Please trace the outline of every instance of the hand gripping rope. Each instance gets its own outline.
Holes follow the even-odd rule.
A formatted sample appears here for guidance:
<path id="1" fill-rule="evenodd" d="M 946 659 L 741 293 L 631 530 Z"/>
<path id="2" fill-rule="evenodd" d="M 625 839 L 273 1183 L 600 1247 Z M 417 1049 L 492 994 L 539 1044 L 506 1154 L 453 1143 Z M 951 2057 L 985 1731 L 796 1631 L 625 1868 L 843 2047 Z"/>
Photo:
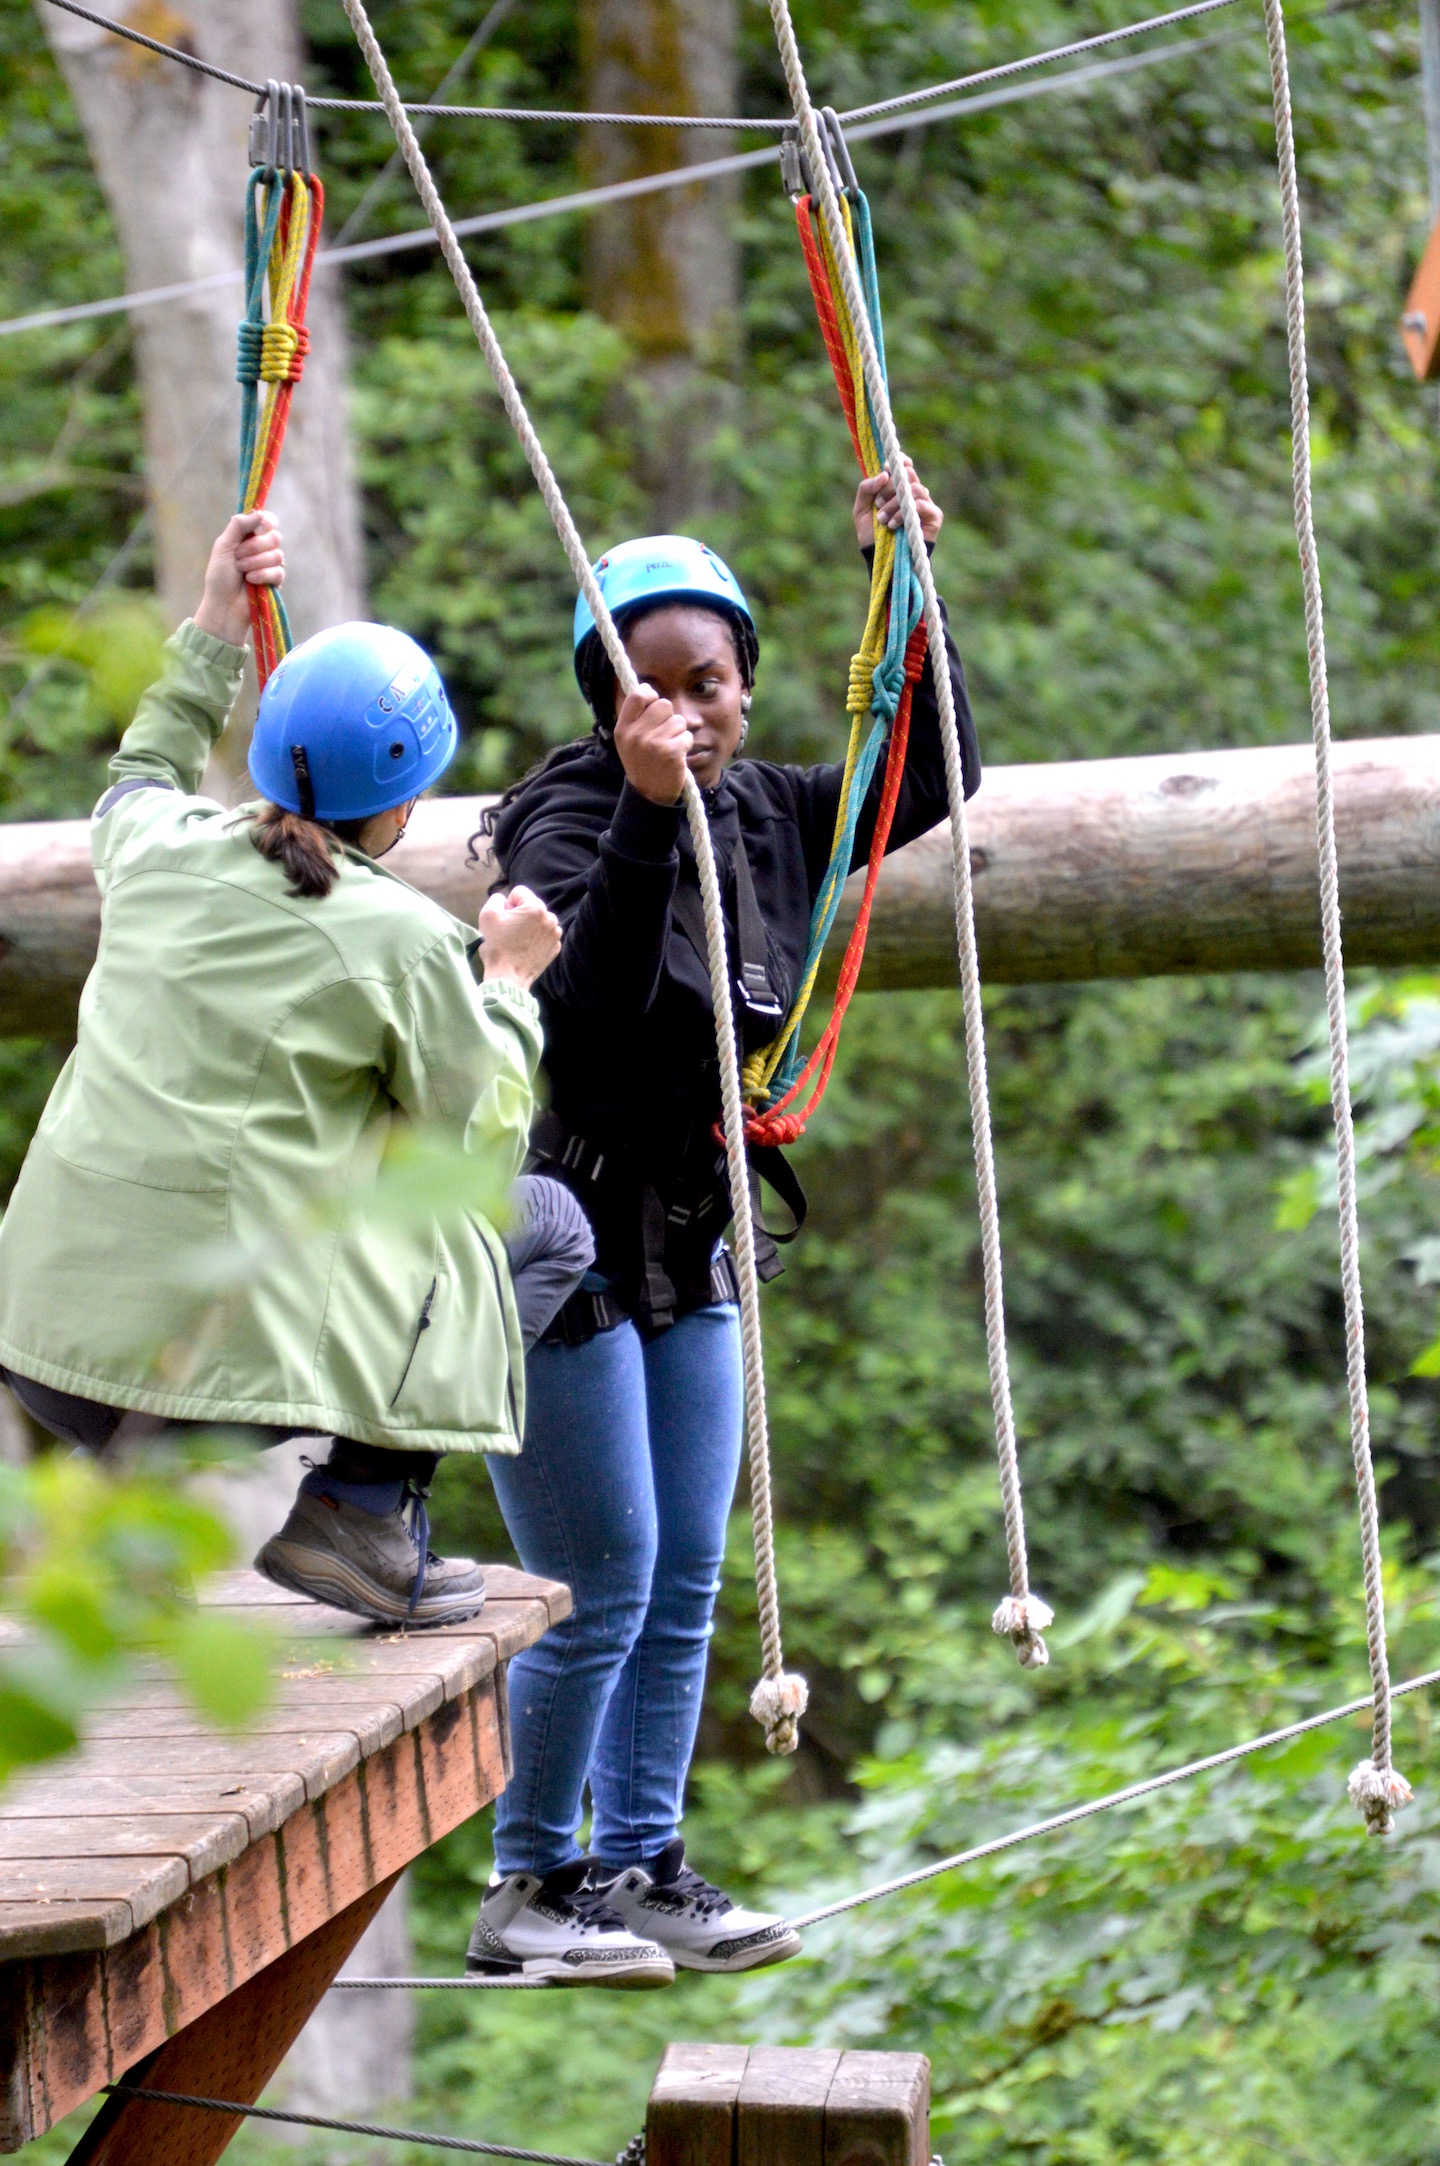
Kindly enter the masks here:
<path id="1" fill-rule="evenodd" d="M 921 589 L 910 568 L 908 537 L 877 525 L 869 607 L 863 643 L 850 664 L 847 707 L 851 723 L 831 857 L 812 912 L 808 950 L 796 996 L 776 1040 L 747 1060 L 744 1073 L 748 1142 L 760 1146 L 797 1141 L 828 1088 L 843 1021 L 859 975 L 879 871 L 884 859 L 904 768 L 914 687 L 928 650 Z M 782 155 L 816 310 L 856 456 L 865 475 L 874 476 L 883 465 L 865 387 L 859 344 L 832 249 L 823 228 L 817 240 L 801 159 L 792 141 Z M 888 737 L 888 753 L 861 905 L 843 958 L 831 1015 L 813 1053 L 800 1069 L 800 1030 L 851 865 L 860 813 Z M 852 247 L 858 232 L 866 311 L 883 371 L 883 332 L 869 208 L 853 172 L 837 118 L 827 111 L 826 120 L 847 179 L 831 169 Z"/>
<path id="2" fill-rule="evenodd" d="M 787 0 L 770 0 L 770 10 L 804 155 L 819 194 L 825 234 L 858 346 L 868 406 L 885 464 L 900 502 L 912 576 L 919 580 L 934 669 L 949 802 L 956 921 L 981 1236 L 988 1363 L 1010 1571 L 1010 1591 L 993 1612 L 993 1630 L 1011 1638 L 1023 1667 L 1039 1667 L 1049 1660 L 1042 1633 L 1053 1617 L 1048 1604 L 1030 1591 L 1021 1488 L 1006 1349 L 1000 1233 L 963 774 L 949 671 L 941 665 L 946 649 L 937 593 L 890 403 L 883 363 L 874 335 L 846 222 L 807 85 Z"/>
<path id="3" fill-rule="evenodd" d="M 1348 1792 L 1374 1836 L 1391 1832 L 1394 1810 L 1411 1799 L 1411 1787 L 1391 1762 L 1391 1711 L 1379 1518 L 1370 1444 L 1353 1125 L 1348 1068 L 1348 1040 L 1331 755 L 1331 740 L 1321 584 L 1312 510 L 1309 412 L 1300 213 L 1282 0 L 1265 0 L 1264 10 L 1272 79 L 1284 240 L 1291 405 L 1294 514 L 1303 585 L 1316 776 L 1320 896 L 1330 1055 L 1331 1096 L 1336 1142 L 1340 1258 L 1344 1305 L 1352 1454 L 1358 1494 L 1373 1710 L 1372 1754 L 1352 1771 Z"/>
<path id="4" fill-rule="evenodd" d="M 683 800 L 696 855 L 703 905 L 719 1060 L 726 1154 L 734 1220 L 734 1247 L 740 1298 L 747 1432 L 763 1674 L 751 1697 L 751 1712 L 765 1728 L 767 1748 L 776 1754 L 794 1751 L 808 1694 L 804 1678 L 784 1671 L 774 1550 L 767 1421 L 758 1292 L 744 1133 L 744 1115 L 722 900 L 704 801 L 694 778 L 687 773 Z M 637 677 L 591 570 L 586 550 L 523 402 L 361 0 L 344 0 L 345 9 L 504 406 L 522 448 L 625 697 L 639 689 Z"/>
<path id="5" fill-rule="evenodd" d="M 300 381 L 309 344 L 305 315 L 324 206 L 324 186 L 310 168 L 304 92 L 297 87 L 270 82 L 252 121 L 250 135 L 251 172 L 245 200 L 245 266 L 246 312 L 237 334 L 237 376 L 242 388 L 238 511 L 245 512 L 265 506 L 283 445 L 295 385 Z M 279 588 L 250 586 L 249 594 L 257 674 L 261 688 L 293 642 Z M 270 314 L 265 311 L 267 283 Z"/>

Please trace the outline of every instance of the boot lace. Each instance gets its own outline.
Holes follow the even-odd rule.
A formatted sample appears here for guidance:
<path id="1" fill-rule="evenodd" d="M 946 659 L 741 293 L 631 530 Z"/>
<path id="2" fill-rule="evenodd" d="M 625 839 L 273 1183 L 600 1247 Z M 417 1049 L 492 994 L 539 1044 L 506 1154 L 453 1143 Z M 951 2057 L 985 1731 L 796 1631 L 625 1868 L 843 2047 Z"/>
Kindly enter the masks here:
<path id="1" fill-rule="evenodd" d="M 402 1491 L 401 1512 L 408 1515 L 408 1530 L 417 1548 L 417 1569 L 408 1604 L 409 1615 L 414 1615 L 422 1597 L 429 1565 L 440 1561 L 429 1548 L 429 1526 L 427 1504 L 428 1490 L 411 1480 L 407 1480 Z"/>

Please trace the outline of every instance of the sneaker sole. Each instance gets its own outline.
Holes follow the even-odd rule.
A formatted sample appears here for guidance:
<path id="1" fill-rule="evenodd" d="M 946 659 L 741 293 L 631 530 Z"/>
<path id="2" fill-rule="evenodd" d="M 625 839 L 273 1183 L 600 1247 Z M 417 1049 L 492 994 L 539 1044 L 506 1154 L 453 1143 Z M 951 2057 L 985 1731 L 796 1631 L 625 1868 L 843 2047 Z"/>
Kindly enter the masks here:
<path id="1" fill-rule="evenodd" d="M 463 1595 L 423 1598 L 414 1613 L 403 1600 L 388 1594 L 336 1556 L 271 1537 L 254 1560 L 255 1569 L 282 1588 L 377 1623 L 423 1628 L 459 1622 L 478 1615 L 486 1601 L 483 1587 Z"/>
<path id="2" fill-rule="evenodd" d="M 673 1949 L 668 1951 L 677 1969 L 714 1973 L 739 1973 L 780 1963 L 800 1953 L 803 1947 L 801 1936 L 792 1930 L 775 1940 L 747 1948 L 742 1947 L 724 1956 L 716 1957 L 694 1951 Z"/>
<path id="3" fill-rule="evenodd" d="M 572 1960 L 565 1957 L 535 1957 L 508 1965 L 497 1962 L 467 1963 L 467 1975 L 502 1980 L 540 1982 L 554 1987 L 593 1986 L 614 1990 L 652 1990 L 673 1984 L 676 1968 L 668 1957 L 598 1961 L 577 1954 Z"/>

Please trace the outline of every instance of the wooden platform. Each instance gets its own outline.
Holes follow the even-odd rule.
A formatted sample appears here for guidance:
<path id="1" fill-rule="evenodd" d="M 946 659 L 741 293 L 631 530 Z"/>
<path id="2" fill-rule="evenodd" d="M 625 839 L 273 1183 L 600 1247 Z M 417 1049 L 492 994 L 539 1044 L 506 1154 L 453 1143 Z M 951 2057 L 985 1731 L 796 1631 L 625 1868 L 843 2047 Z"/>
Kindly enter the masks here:
<path id="1" fill-rule="evenodd" d="M 217 1606 L 272 1622 L 281 1638 L 280 1689 L 266 1718 L 240 1738 L 216 1733 L 157 1675 L 95 1718 L 80 1749 L 0 1791 L 0 2151 L 13 2151 L 125 2073 L 158 2087 L 254 2102 L 405 1865 L 499 1794 L 509 1770 L 506 1661 L 570 1611 L 568 1589 L 503 1567 L 488 1567 L 486 1608 L 470 1624 L 411 1634 L 379 1634 L 340 1613 L 285 1595 L 252 1573 L 227 1574 L 206 1597 Z M 206 2166 L 235 2133 L 231 2118 L 109 2101 L 75 2158 L 111 2166 Z"/>

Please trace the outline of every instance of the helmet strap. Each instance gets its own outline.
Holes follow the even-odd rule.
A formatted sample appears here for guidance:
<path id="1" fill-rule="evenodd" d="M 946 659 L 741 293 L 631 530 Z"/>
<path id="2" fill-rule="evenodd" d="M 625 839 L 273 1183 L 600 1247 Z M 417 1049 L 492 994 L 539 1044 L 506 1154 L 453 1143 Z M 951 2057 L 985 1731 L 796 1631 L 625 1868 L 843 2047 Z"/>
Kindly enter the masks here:
<path id="1" fill-rule="evenodd" d="M 300 801 L 300 812 L 303 817 L 312 822 L 315 818 L 315 797 L 306 748 L 302 745 L 292 745 L 289 750 Z"/>

